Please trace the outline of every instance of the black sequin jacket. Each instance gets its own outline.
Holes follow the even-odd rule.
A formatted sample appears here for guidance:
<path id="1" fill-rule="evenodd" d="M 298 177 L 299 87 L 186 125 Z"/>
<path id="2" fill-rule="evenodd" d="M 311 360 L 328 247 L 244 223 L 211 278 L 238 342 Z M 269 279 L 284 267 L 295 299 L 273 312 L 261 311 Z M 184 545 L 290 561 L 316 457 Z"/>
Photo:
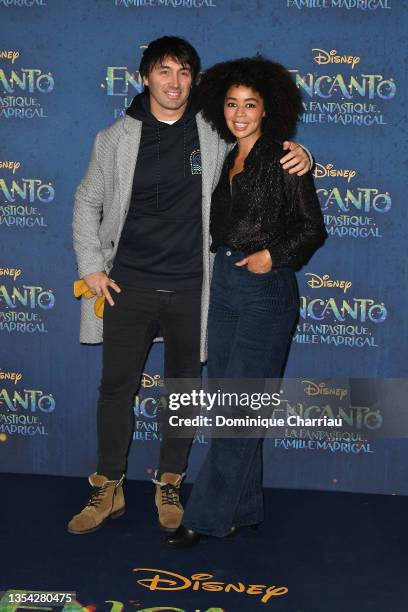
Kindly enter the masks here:
<path id="1" fill-rule="evenodd" d="M 284 171 L 279 161 L 285 153 L 281 145 L 261 136 L 251 150 L 244 163 L 244 170 L 233 177 L 231 196 L 229 181 L 229 170 L 233 165 L 238 150 L 236 146 L 226 158 L 221 177 L 212 197 L 210 229 L 212 238 L 211 250 L 215 252 L 219 246 L 224 245 L 250 254 L 266 248 L 271 254 L 273 267 L 289 266 L 298 271 L 324 242 L 327 235 L 311 172 L 299 177 Z"/>

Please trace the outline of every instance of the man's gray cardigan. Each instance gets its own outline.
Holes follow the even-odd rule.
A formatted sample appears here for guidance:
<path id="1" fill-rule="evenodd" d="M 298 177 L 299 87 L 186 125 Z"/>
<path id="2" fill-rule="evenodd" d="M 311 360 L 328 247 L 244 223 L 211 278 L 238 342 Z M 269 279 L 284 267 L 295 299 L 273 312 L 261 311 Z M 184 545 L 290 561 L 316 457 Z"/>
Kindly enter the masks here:
<path id="1" fill-rule="evenodd" d="M 142 123 L 126 114 L 110 126 L 97 134 L 87 170 L 76 191 L 73 221 L 73 238 L 78 267 L 78 273 L 80 278 L 94 272 L 105 271 L 108 275 L 111 270 L 130 203 L 133 178 L 141 137 Z M 213 257 L 209 250 L 210 243 L 209 226 L 211 195 L 219 179 L 228 146 L 202 117 L 199 113 L 196 117 L 202 161 L 202 217 L 203 239 L 203 273 L 201 319 L 201 360 L 205 362 L 207 351 L 207 325 L 210 283 Z M 99 343 L 103 341 L 103 321 L 94 314 L 94 303 L 96 298 L 87 299 L 81 298 L 80 342 L 85 343 Z"/>

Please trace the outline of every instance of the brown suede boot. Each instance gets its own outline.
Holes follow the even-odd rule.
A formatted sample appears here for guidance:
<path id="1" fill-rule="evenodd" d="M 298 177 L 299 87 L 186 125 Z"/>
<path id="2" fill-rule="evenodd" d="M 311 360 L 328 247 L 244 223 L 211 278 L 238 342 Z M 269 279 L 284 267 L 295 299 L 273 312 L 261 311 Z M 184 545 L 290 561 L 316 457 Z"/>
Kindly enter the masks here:
<path id="1" fill-rule="evenodd" d="M 93 489 L 88 503 L 80 513 L 74 516 L 68 524 L 68 532 L 74 534 L 81 534 L 90 533 L 97 530 L 109 518 L 114 519 L 122 515 L 125 511 L 125 503 L 122 484 L 123 483 L 124 475 L 118 480 L 108 480 L 108 477 L 95 473 L 89 476 L 88 480 Z"/>
<path id="2" fill-rule="evenodd" d="M 184 474 L 180 474 L 165 472 L 160 476 L 160 480 L 152 479 L 156 486 L 155 501 L 158 512 L 158 519 L 159 525 L 164 531 L 172 532 L 176 530 L 181 524 L 183 513 L 183 507 L 179 498 L 179 493 L 180 487 Z"/>

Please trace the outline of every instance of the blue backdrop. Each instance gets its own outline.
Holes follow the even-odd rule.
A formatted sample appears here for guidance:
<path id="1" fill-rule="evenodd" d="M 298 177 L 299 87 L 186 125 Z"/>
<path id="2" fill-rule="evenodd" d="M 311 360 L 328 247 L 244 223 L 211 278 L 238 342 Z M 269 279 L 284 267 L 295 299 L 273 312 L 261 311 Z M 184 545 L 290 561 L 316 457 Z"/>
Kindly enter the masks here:
<path id="1" fill-rule="evenodd" d="M 290 68 L 303 95 L 305 109 L 296 139 L 310 147 L 316 160 L 316 184 L 330 239 L 298 276 L 301 298 L 300 316 L 286 374 L 304 379 L 305 394 L 325 396 L 325 377 L 405 377 L 407 357 L 406 336 L 407 273 L 406 206 L 403 181 L 406 164 L 406 58 L 402 56 L 407 19 L 404 3 L 393 0 L 121 0 L 0 0 L 2 39 L 0 54 L 0 219 L 1 241 L 0 282 L 0 466 L 2 471 L 85 476 L 95 469 L 95 409 L 101 362 L 101 348 L 79 345 L 79 304 L 71 294 L 76 269 L 71 238 L 71 221 L 74 191 L 85 170 L 95 133 L 115 120 L 142 87 L 137 69 L 143 48 L 150 40 L 168 33 L 185 37 L 200 51 L 204 68 L 218 61 L 260 52 Z M 293 430 L 265 444 L 265 484 L 274 486 L 408 494 L 406 440 L 365 440 L 368 429 L 362 421 L 359 437 L 342 445 L 330 442 L 302 444 L 302 432 Z M 162 385 L 162 346 L 155 346 L 150 353 L 140 394 L 135 401 L 135 437 L 129 461 L 129 478 L 149 478 L 159 453 L 154 403 Z M 193 480 L 208 442 L 199 435 L 191 455 L 189 478 Z M 311 377 L 322 381 L 316 387 L 307 382 Z"/>

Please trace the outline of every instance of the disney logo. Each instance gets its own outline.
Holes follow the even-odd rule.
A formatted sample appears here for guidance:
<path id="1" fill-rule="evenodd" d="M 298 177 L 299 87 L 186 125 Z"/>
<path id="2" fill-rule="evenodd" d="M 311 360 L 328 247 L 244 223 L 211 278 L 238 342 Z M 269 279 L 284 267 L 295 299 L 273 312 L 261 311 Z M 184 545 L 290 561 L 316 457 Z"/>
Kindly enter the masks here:
<path id="1" fill-rule="evenodd" d="M 336 177 L 343 177 L 347 179 L 347 182 L 349 182 L 355 177 L 357 173 L 355 170 L 345 169 L 336 169 L 332 163 L 329 163 L 325 165 L 316 162 L 314 167 L 313 174 L 315 178 Z"/>
<path id="2" fill-rule="evenodd" d="M 14 64 L 15 60 L 19 58 L 20 57 L 20 53 L 19 51 L 15 51 L 1 50 L 0 53 L 0 59 L 7 59 L 11 60 L 11 63 Z"/>
<path id="3" fill-rule="evenodd" d="M 0 368 L 0 380 L 9 380 L 13 381 L 16 386 L 20 380 L 21 380 L 23 376 L 22 373 L 18 372 L 10 372 L 2 371 Z"/>
<path id="4" fill-rule="evenodd" d="M 21 167 L 21 163 L 17 161 L 0 161 L 0 169 L 7 169 L 12 170 L 12 173 L 15 174 L 16 170 L 20 168 Z"/>
<path id="5" fill-rule="evenodd" d="M 339 397 L 341 401 L 348 393 L 348 389 L 344 388 L 329 387 L 325 382 L 316 383 L 312 381 L 302 380 L 302 382 L 305 386 L 305 394 L 311 396 L 322 395 L 327 396 L 327 395 Z"/>
<path id="6" fill-rule="evenodd" d="M 212 581 L 213 575 L 206 573 L 198 573 L 191 575 L 191 578 L 186 577 L 179 574 L 163 570 L 147 568 L 134 568 L 133 572 L 148 572 L 148 577 L 137 580 L 138 584 L 150 590 L 171 591 L 185 590 L 190 588 L 195 591 L 201 590 L 214 592 L 219 591 L 239 593 L 245 593 L 248 595 L 259 595 L 261 603 L 267 603 L 271 597 L 281 596 L 288 593 L 288 587 L 268 586 L 264 584 L 250 584 L 246 585 L 239 581 L 232 583 L 227 583 L 223 581 Z"/>
<path id="7" fill-rule="evenodd" d="M 150 375 L 146 373 L 143 373 L 141 381 L 141 386 L 144 388 L 149 388 L 161 386 L 164 386 L 164 381 L 161 379 L 160 374 Z"/>
<path id="8" fill-rule="evenodd" d="M 0 276 L 9 276 L 13 278 L 13 280 L 15 280 L 21 275 L 22 271 L 21 269 L 15 268 L 4 268 L 0 267 Z"/>
<path id="9" fill-rule="evenodd" d="M 360 56 L 344 55 L 341 56 L 337 54 L 337 50 L 332 50 L 328 52 L 324 50 L 317 48 L 313 48 L 312 51 L 316 51 L 319 53 L 313 58 L 317 63 L 322 65 L 332 63 L 340 63 L 351 64 L 352 70 L 360 61 Z"/>
<path id="10" fill-rule="evenodd" d="M 352 282 L 345 280 L 332 280 L 328 274 L 324 274 L 323 277 L 313 273 L 305 273 L 305 276 L 311 277 L 307 282 L 308 286 L 315 289 L 322 288 L 338 288 L 342 289 L 345 294 L 348 289 L 352 287 Z"/>

